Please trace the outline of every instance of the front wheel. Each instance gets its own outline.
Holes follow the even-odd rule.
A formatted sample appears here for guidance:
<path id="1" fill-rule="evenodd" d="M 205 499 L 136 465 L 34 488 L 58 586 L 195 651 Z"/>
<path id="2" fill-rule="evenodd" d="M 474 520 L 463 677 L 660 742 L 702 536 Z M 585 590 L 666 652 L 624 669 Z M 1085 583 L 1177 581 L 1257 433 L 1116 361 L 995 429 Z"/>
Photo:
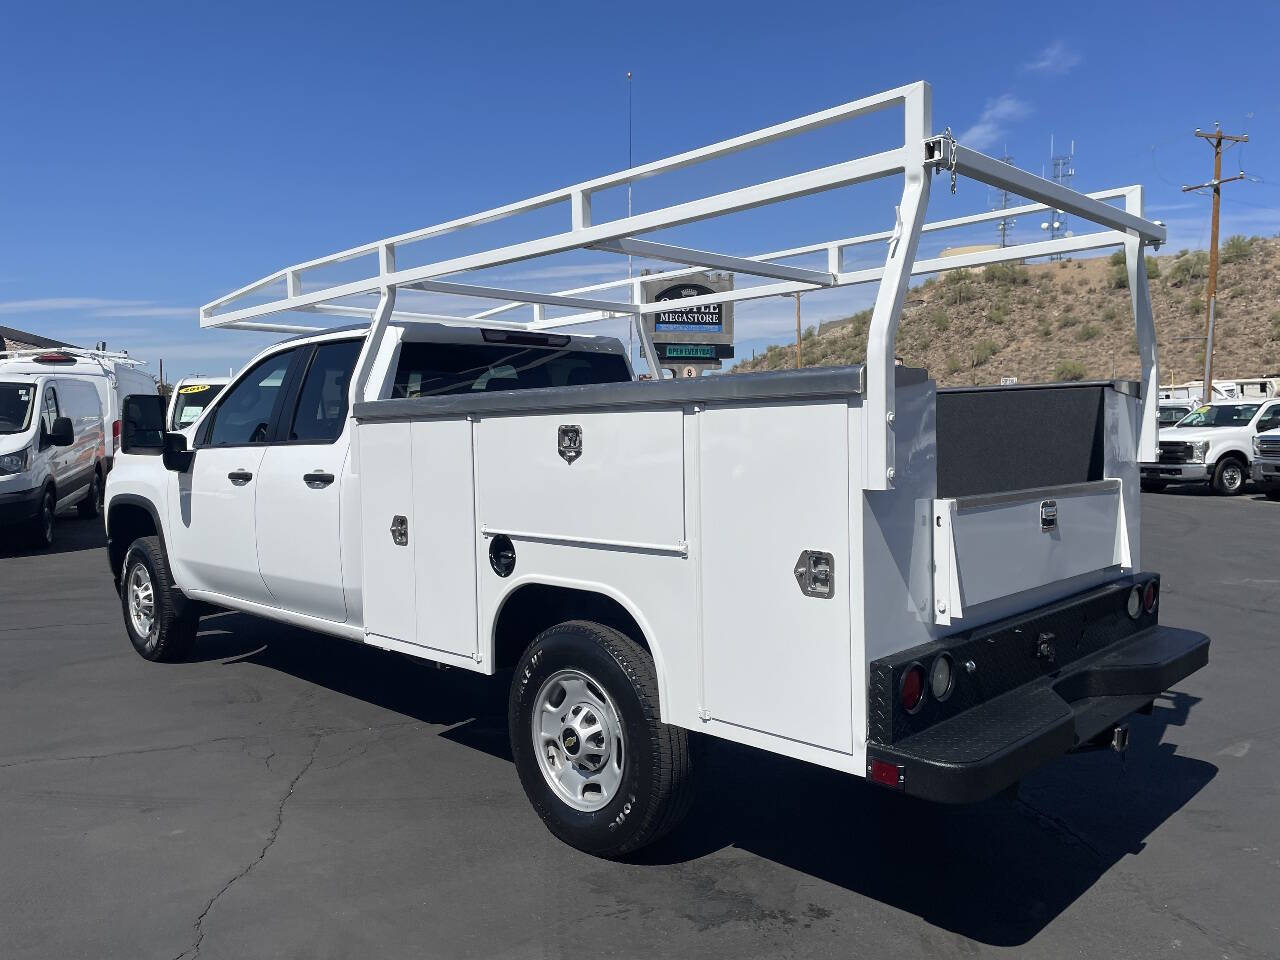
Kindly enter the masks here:
<path id="1" fill-rule="evenodd" d="M 1246 477 L 1245 465 L 1234 457 L 1224 457 L 1217 465 L 1213 473 L 1211 484 L 1212 490 L 1219 495 L 1232 496 L 1240 494 L 1244 488 Z"/>
<path id="2" fill-rule="evenodd" d="M 193 606 L 187 603 L 173 582 L 159 537 L 150 536 L 137 539 L 128 547 L 122 568 L 120 592 L 126 630 L 136 651 L 147 660 L 170 662 L 186 658 L 194 644 L 199 621 Z"/>
<path id="3" fill-rule="evenodd" d="M 1273 484 L 1264 488 L 1263 493 L 1268 500 L 1276 501 L 1280 501 L 1280 484 Z"/>
<path id="4" fill-rule="evenodd" d="M 50 487 L 45 489 L 42 495 L 38 512 L 28 528 L 28 538 L 32 546 L 41 549 L 49 549 L 54 543 L 56 499 L 54 490 Z"/>
<path id="5" fill-rule="evenodd" d="M 686 730 L 664 724 L 659 718 L 656 675 L 651 657 L 638 644 L 614 629 L 589 621 L 568 621 L 545 630 L 524 653 L 515 671 L 509 701 L 509 727 L 513 756 L 523 788 L 539 816 L 554 835 L 582 851 L 604 857 L 619 857 L 657 840 L 676 826 L 687 812 L 692 796 L 692 774 Z"/>
<path id="6" fill-rule="evenodd" d="M 1167 485 L 1165 481 L 1159 480 L 1154 480 L 1142 479 L 1140 483 L 1141 490 L 1145 492 L 1160 492 L 1164 490 Z"/>

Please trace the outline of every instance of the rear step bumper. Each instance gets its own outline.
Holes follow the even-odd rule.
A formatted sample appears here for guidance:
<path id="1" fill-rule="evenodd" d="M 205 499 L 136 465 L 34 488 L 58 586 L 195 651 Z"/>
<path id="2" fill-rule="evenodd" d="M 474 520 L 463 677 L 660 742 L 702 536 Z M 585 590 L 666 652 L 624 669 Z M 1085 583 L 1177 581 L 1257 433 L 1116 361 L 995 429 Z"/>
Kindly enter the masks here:
<path id="1" fill-rule="evenodd" d="M 868 766 L 873 759 L 898 765 L 898 782 L 905 793 L 940 802 L 957 803 L 975 802 L 994 795 L 1046 762 L 1081 746 L 1151 702 L 1153 698 L 1207 663 L 1209 638 L 1202 634 L 1174 627 L 1152 626 L 1065 668 L 1061 673 L 1027 684 L 890 745 L 868 744 Z"/>

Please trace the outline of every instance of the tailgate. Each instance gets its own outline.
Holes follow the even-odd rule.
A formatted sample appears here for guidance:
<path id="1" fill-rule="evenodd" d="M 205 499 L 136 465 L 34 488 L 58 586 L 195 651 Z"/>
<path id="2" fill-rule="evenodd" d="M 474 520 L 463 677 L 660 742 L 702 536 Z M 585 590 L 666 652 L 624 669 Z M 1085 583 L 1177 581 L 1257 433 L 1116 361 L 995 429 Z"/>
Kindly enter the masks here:
<path id="1" fill-rule="evenodd" d="M 966 616 L 966 610 L 976 605 L 1107 568 L 1132 566 L 1119 478 L 966 497 L 933 500 L 934 622 L 944 625 Z"/>

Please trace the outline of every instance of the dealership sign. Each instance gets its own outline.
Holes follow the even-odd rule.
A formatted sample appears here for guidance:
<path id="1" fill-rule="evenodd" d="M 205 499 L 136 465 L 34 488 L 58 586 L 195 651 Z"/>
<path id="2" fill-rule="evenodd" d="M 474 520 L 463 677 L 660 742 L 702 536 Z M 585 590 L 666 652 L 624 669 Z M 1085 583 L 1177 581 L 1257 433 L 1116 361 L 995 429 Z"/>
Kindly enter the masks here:
<path id="1" fill-rule="evenodd" d="M 723 332 L 723 321 L 722 304 L 716 303 L 697 306 L 679 308 L 654 314 L 655 330 L 659 332 L 685 332 L 718 333 Z M 672 286 L 660 291 L 655 298 L 657 302 L 715 295 L 715 291 L 701 284 L 686 283 Z"/>

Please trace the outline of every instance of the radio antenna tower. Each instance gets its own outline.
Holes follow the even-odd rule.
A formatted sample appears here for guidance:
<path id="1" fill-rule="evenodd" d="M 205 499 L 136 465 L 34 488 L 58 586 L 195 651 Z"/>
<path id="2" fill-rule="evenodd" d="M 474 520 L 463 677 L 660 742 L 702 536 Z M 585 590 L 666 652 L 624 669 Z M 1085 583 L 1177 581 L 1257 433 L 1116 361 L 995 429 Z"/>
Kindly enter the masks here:
<path id="1" fill-rule="evenodd" d="M 999 247 L 1004 248 L 1008 243 L 1008 232 L 1016 223 L 1016 218 L 1006 217 L 999 220 L 996 227 L 999 238 Z M 1007 189 L 1001 189 L 996 192 L 994 209 L 1003 210 L 1009 208 L 1012 195 Z M 1006 164 L 1012 164 L 1013 158 L 1008 154 L 1006 145 L 1004 153 L 999 159 Z"/>
<path id="2" fill-rule="evenodd" d="M 1056 154 L 1054 137 L 1051 133 L 1050 151 L 1052 168 L 1051 180 L 1063 186 L 1069 188 L 1075 174 L 1074 163 L 1074 140 L 1072 140 L 1069 153 L 1064 155 Z M 1048 231 L 1050 240 L 1073 235 L 1067 226 L 1067 218 L 1063 210 L 1049 210 L 1050 220 L 1041 224 L 1041 229 Z M 1062 254 L 1054 254 L 1049 258 L 1056 261 L 1062 259 Z"/>

